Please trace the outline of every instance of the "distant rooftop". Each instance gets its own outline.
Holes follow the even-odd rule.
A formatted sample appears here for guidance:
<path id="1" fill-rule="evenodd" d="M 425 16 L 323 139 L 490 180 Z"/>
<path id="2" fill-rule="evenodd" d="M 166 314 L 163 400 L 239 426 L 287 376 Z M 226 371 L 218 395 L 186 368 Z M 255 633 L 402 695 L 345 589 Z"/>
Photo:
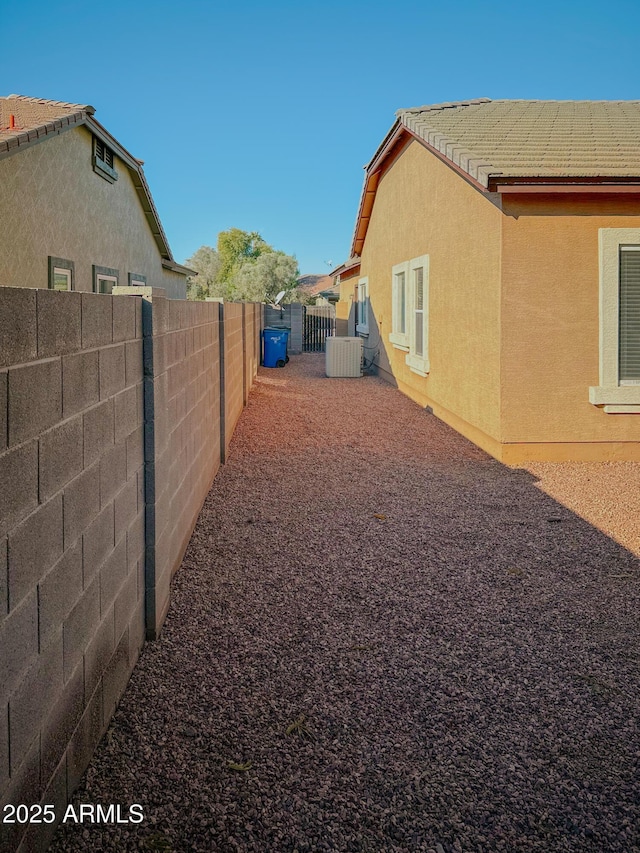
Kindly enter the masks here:
<path id="1" fill-rule="evenodd" d="M 298 287 L 309 295 L 313 296 L 318 294 L 333 287 L 334 283 L 332 276 L 328 274 L 307 274 L 298 277 Z"/>

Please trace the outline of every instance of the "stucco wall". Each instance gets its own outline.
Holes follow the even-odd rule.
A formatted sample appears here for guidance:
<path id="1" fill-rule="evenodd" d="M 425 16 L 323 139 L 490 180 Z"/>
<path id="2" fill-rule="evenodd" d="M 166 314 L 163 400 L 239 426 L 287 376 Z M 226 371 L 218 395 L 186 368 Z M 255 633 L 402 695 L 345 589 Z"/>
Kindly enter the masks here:
<path id="1" fill-rule="evenodd" d="M 355 336 L 355 301 L 357 298 L 357 286 L 359 275 L 354 276 L 348 276 L 340 277 L 340 298 L 336 306 L 336 334 L 339 336 Z"/>
<path id="2" fill-rule="evenodd" d="M 640 458 L 640 416 L 628 414 L 610 415 L 589 403 L 589 387 L 599 385 L 599 267 L 598 228 L 640 227 L 640 201 L 599 196 L 567 198 L 535 195 L 509 196 L 503 202 L 502 337 L 502 434 L 506 447 L 503 456 L 508 462 L 528 458 Z M 597 441 L 601 446 L 580 448 L 577 444 Z M 539 447 L 537 443 L 566 446 Z"/>
<path id="3" fill-rule="evenodd" d="M 168 297 L 184 298 L 186 294 L 186 277 L 162 268 L 160 254 L 144 214 L 129 172 L 124 163 L 115 157 L 114 167 L 118 173 L 118 180 L 113 185 L 94 172 L 92 164 L 92 135 L 85 127 L 78 127 L 0 160 L 0 286 L 9 286 L 18 281 L 22 287 L 48 288 L 48 256 L 74 261 L 75 267 L 75 290 L 92 291 L 92 264 L 119 270 L 119 285 L 128 285 L 128 272 L 147 276 L 147 285 L 164 288 Z"/>
<path id="4" fill-rule="evenodd" d="M 484 196 L 418 143 L 413 142 L 380 180 L 362 255 L 360 278 L 369 278 L 370 310 L 370 331 L 365 350 L 366 359 L 379 352 L 376 360 L 383 375 L 393 377 L 403 391 L 421 404 L 432 406 L 436 414 L 482 444 L 496 442 L 500 436 L 500 212 L 497 198 Z M 428 253 L 430 260 L 429 299 L 429 352 L 431 371 L 427 378 L 416 375 L 405 365 L 405 353 L 393 347 L 388 340 L 392 325 L 392 266 Z"/>

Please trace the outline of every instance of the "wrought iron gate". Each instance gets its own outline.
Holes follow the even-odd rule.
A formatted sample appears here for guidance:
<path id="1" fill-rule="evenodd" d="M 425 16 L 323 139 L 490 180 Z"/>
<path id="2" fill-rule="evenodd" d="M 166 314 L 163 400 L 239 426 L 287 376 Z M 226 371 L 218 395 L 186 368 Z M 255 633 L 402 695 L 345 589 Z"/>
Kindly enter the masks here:
<path id="1" fill-rule="evenodd" d="M 316 306 L 306 306 L 304 310 L 303 347 L 303 352 L 324 352 L 326 338 L 335 335 L 336 323 L 336 312 L 334 304 Z"/>

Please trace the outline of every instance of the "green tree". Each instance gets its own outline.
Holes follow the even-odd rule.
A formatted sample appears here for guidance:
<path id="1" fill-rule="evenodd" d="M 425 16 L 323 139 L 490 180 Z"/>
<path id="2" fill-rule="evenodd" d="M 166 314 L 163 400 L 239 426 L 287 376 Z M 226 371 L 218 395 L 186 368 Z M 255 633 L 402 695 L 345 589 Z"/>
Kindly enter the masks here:
<path id="1" fill-rule="evenodd" d="M 238 266 L 229 283 L 233 298 L 240 300 L 263 302 L 273 302 L 280 291 L 286 291 L 283 302 L 295 301 L 297 293 L 297 280 L 299 273 L 296 257 L 287 255 L 282 251 L 264 251 L 256 257 L 246 259 Z"/>
<path id="2" fill-rule="evenodd" d="M 185 262 L 187 266 L 193 269 L 198 273 L 197 277 L 189 277 L 187 284 L 187 295 L 190 300 L 202 300 L 207 297 L 224 296 L 218 280 L 221 264 L 219 256 L 214 248 L 207 246 L 202 246 Z"/>
<path id="3" fill-rule="evenodd" d="M 236 228 L 232 228 L 219 233 L 217 241 L 217 253 L 220 260 L 220 269 L 218 275 L 218 281 L 227 282 L 237 273 L 239 268 L 245 261 L 257 258 L 264 252 L 272 252 L 273 248 L 266 243 L 258 232 L 246 232 Z"/>
<path id="4" fill-rule="evenodd" d="M 296 286 L 299 273 L 296 258 L 274 249 L 256 232 L 247 232 L 237 228 L 232 228 L 219 233 L 217 240 L 217 249 L 207 246 L 200 247 L 185 263 L 198 272 L 198 276 L 188 279 L 188 299 L 204 299 L 208 297 L 221 297 L 228 300 L 273 301 L 281 289 L 286 291 L 285 302 L 295 301 L 299 295 Z"/>

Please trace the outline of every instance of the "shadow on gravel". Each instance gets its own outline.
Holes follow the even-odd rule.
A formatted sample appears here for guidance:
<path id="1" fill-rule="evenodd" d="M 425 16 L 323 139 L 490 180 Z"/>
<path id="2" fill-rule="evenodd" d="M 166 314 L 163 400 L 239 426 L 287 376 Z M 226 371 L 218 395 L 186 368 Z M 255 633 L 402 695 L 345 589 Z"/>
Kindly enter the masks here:
<path id="1" fill-rule="evenodd" d="M 303 357 L 281 372 L 264 372 L 239 425 L 229 462 L 215 481 L 174 584 L 171 608 L 161 640 L 146 646 L 109 731 L 73 802 L 143 804 L 145 819 L 141 825 L 60 827 L 52 851 L 88 850 L 243 851 L 383 851 L 632 853 L 640 849 L 640 738 L 639 565 L 636 557 L 540 490 L 530 473 L 503 467 L 374 377 L 356 383 L 323 379 L 319 357 Z"/>

